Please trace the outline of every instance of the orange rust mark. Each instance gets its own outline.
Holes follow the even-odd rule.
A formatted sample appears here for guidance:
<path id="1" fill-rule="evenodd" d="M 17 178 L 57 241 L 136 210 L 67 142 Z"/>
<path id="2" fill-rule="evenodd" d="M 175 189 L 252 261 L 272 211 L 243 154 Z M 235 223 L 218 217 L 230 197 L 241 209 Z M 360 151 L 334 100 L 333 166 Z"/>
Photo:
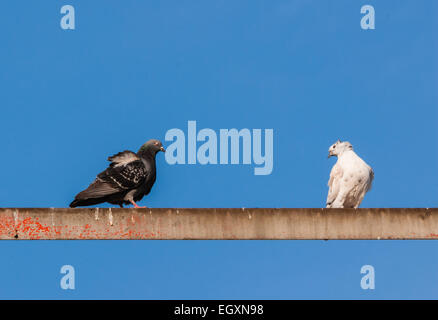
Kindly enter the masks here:
<path id="1" fill-rule="evenodd" d="M 97 228 L 88 223 L 80 226 L 76 225 L 54 225 L 42 222 L 38 217 L 19 217 L 15 218 L 10 216 L 0 216 L 0 237 L 8 239 L 13 239 L 16 234 L 18 239 L 29 239 L 33 240 L 44 239 L 155 239 L 165 237 L 165 233 L 158 231 L 153 232 L 147 229 L 144 218 L 134 220 L 128 219 L 113 226 L 101 226 Z"/>
<path id="2" fill-rule="evenodd" d="M 0 217 L 0 236 L 3 235 L 8 235 L 8 237 L 11 233 L 15 233 L 15 223 L 13 218 L 9 217 Z"/>
<path id="3" fill-rule="evenodd" d="M 47 226 L 43 226 L 38 220 L 40 220 L 37 218 L 33 219 L 30 217 L 28 217 L 18 222 L 15 227 L 17 234 L 21 233 L 25 233 L 32 239 L 40 239 L 43 233 L 51 233 L 51 228 Z"/>

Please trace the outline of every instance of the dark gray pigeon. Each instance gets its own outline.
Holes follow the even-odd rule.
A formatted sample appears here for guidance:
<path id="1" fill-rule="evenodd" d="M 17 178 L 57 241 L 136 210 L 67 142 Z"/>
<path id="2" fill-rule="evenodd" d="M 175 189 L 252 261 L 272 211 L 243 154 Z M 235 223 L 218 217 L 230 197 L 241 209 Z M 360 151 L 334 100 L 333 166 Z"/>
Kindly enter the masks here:
<path id="1" fill-rule="evenodd" d="M 88 188 L 77 194 L 74 200 L 69 206 L 73 208 L 79 206 L 87 206 L 107 202 L 121 206 L 131 203 L 136 208 L 141 208 L 136 203 L 149 193 L 156 179 L 156 169 L 155 156 L 160 151 L 166 152 L 160 141 L 152 139 L 142 145 L 138 152 L 124 151 L 110 157 L 108 159 L 111 163 L 106 170 L 98 174 L 96 179 L 90 184 Z"/>

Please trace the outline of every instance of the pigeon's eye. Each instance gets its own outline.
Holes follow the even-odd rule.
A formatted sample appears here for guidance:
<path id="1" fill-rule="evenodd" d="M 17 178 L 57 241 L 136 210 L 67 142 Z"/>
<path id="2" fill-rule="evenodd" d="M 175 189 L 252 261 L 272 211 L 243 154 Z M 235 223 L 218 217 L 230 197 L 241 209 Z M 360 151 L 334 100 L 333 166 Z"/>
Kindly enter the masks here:
<path id="1" fill-rule="evenodd" d="M 335 146 L 334 144 L 333 149 L 336 148 L 336 144 Z"/>

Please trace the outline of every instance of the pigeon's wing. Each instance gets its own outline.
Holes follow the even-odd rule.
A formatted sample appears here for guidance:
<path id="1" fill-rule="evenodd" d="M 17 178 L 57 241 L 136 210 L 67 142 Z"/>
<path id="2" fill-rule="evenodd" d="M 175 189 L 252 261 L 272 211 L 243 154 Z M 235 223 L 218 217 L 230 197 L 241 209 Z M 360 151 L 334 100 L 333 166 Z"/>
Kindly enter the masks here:
<path id="1" fill-rule="evenodd" d="M 110 167 L 117 167 L 125 165 L 140 159 L 137 155 L 137 154 L 128 150 L 124 150 L 126 151 L 120 152 L 112 156 L 108 157 L 108 161 L 110 161 L 111 162 Z"/>
<path id="2" fill-rule="evenodd" d="M 330 175 L 330 177 L 328 183 L 329 189 L 326 203 L 327 207 L 331 207 L 330 206 L 335 200 L 339 192 L 340 188 L 340 182 L 342 178 L 343 174 L 343 171 L 341 167 L 336 163 L 332 169 Z"/>
<path id="3" fill-rule="evenodd" d="M 120 162 L 112 162 L 109 168 L 108 168 L 103 172 L 98 175 L 98 178 L 104 181 L 120 191 L 131 190 L 136 188 L 142 184 L 147 178 L 149 173 L 142 161 L 143 160 L 136 160 L 122 163 Z"/>
<path id="4" fill-rule="evenodd" d="M 76 197 L 76 199 L 82 199 L 99 198 L 122 192 L 131 190 L 136 188 L 143 183 L 149 174 L 142 161 L 137 156 L 135 153 L 128 151 L 124 151 L 108 158 L 111 163 L 106 170 L 98 174 L 97 178 L 91 183 L 87 189 L 79 193 Z"/>

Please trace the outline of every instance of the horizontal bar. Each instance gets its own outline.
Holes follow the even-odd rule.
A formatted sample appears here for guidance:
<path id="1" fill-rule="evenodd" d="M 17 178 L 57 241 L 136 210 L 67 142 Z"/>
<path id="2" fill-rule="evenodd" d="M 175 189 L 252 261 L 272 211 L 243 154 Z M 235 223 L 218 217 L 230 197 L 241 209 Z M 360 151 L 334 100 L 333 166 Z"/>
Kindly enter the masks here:
<path id="1" fill-rule="evenodd" d="M 152 209 L 112 208 L 0 208 L 0 239 L 22 239 L 26 240 L 65 239 L 186 239 L 312 239 L 328 240 L 345 239 L 438 239 L 438 208 L 389 208 L 357 209 L 286 208 L 277 209 L 267 208 L 183 208 L 156 208 Z"/>

